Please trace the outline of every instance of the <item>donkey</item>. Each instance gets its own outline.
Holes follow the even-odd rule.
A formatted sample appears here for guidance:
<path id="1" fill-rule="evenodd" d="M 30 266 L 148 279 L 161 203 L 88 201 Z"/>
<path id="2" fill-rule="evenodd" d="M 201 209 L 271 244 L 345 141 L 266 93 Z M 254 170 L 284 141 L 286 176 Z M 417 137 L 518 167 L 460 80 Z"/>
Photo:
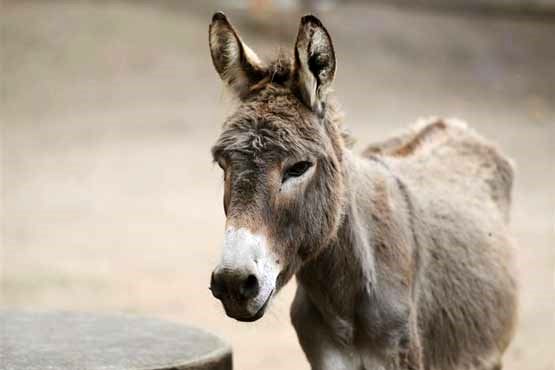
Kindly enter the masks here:
<path id="1" fill-rule="evenodd" d="M 502 356 L 512 338 L 516 321 L 517 293 L 512 254 L 513 244 L 508 228 L 513 172 L 511 162 L 486 140 L 457 120 L 428 119 L 384 142 L 372 145 L 361 156 L 352 152 L 352 141 L 340 121 L 340 113 L 330 92 L 336 69 L 335 53 L 329 33 L 315 16 L 302 17 L 292 57 L 281 55 L 269 64 L 262 61 L 243 41 L 222 12 L 214 15 L 208 32 L 212 61 L 219 75 L 239 99 L 238 109 L 227 119 L 212 152 L 214 160 L 224 171 L 223 207 L 227 218 L 222 260 L 212 273 L 210 287 L 213 295 L 222 302 L 227 315 L 239 321 L 255 321 L 262 317 L 272 298 L 295 274 L 298 286 L 291 308 L 291 319 L 306 357 L 314 370 L 360 369 L 501 370 Z"/>

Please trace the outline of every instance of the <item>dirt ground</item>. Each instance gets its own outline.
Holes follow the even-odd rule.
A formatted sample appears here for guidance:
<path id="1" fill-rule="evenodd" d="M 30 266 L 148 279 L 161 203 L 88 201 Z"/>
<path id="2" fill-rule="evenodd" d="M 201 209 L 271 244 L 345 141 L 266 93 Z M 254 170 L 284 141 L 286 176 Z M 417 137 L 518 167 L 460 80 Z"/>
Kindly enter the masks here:
<path id="1" fill-rule="evenodd" d="M 210 14 L 219 7 L 227 11 L 251 46 L 270 55 L 280 45 L 291 48 L 299 16 L 291 11 L 252 21 L 241 10 L 222 7 L 211 1 L 194 3 L 173 1 L 97 2 L 7 1 L 1 10 L 2 154 L 2 267 L 1 306 L 137 313 L 189 323 L 209 329 L 232 342 L 236 370 L 288 370 L 309 368 L 287 317 L 295 283 L 287 285 L 263 319 L 250 325 L 229 320 L 208 290 L 209 275 L 218 258 L 223 237 L 222 182 L 219 169 L 211 163 L 210 150 L 224 117 L 233 109 L 211 64 L 207 44 L 207 30 Z M 319 12 L 335 41 L 338 64 L 336 91 L 360 150 L 367 143 L 377 140 L 422 116 L 459 116 L 500 145 L 518 164 L 512 222 L 519 245 L 519 263 L 521 271 L 521 315 L 517 335 L 504 361 L 508 370 L 553 370 L 554 321 L 555 97 L 555 21 L 440 12 L 356 3 Z"/>

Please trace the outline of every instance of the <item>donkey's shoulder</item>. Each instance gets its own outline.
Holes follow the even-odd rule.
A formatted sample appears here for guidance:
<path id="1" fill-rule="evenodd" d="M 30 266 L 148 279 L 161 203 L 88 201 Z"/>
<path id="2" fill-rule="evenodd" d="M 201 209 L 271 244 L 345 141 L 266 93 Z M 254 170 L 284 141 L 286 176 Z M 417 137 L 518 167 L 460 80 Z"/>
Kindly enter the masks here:
<path id="1" fill-rule="evenodd" d="M 400 172 L 420 178 L 419 183 L 434 183 L 443 182 L 450 187 L 460 185 L 469 194 L 478 196 L 482 193 L 492 199 L 507 217 L 509 212 L 513 179 L 514 174 L 512 161 L 501 153 L 495 145 L 484 138 L 462 121 L 455 119 L 445 119 L 431 118 L 420 120 L 407 130 L 391 137 L 383 142 L 372 144 L 363 152 L 363 156 L 379 156 L 396 164 Z M 472 181 L 467 180 L 472 177 Z"/>

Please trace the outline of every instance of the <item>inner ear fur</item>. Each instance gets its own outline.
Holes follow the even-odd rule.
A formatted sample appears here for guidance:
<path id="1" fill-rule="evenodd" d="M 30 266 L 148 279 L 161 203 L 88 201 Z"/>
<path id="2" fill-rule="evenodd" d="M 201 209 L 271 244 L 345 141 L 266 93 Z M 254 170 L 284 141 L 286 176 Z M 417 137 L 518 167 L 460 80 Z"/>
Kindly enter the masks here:
<path id="1" fill-rule="evenodd" d="M 215 68 L 221 78 L 234 92 L 239 98 L 243 98 L 248 94 L 250 87 L 259 81 L 264 77 L 266 68 L 260 59 L 241 39 L 223 12 L 218 12 L 213 15 L 211 23 L 209 27 L 209 44 L 212 60 Z"/>
<path id="2" fill-rule="evenodd" d="M 335 54 L 331 38 L 328 32 L 322 24 L 319 19 L 312 15 L 307 15 L 301 18 L 301 19 L 294 52 L 294 61 L 293 86 L 301 99 L 309 108 L 319 114 L 321 113 L 325 105 L 327 95 L 331 89 L 331 85 L 334 79 L 336 64 Z"/>

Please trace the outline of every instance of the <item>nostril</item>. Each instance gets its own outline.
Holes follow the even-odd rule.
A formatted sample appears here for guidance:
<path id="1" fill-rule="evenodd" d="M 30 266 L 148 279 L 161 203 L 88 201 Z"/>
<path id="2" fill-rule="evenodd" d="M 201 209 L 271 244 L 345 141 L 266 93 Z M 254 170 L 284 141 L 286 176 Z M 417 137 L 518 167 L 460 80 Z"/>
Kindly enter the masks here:
<path id="1" fill-rule="evenodd" d="M 214 297 L 218 299 L 221 299 L 225 292 L 225 286 L 222 284 L 221 279 L 218 279 L 213 272 L 211 275 L 210 289 Z"/>
<path id="2" fill-rule="evenodd" d="M 254 274 L 250 274 L 245 280 L 240 287 L 240 292 L 241 296 L 245 299 L 255 298 L 258 294 L 260 289 L 259 283 L 257 278 Z"/>

